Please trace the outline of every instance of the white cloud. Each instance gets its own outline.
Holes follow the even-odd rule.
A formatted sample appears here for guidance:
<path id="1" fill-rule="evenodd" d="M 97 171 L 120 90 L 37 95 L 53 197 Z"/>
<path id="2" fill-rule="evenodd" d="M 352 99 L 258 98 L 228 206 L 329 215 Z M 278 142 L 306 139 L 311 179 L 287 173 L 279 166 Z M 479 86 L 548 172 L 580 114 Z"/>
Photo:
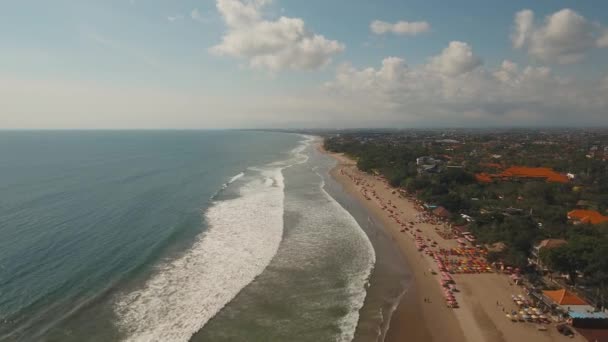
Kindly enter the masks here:
<path id="1" fill-rule="evenodd" d="M 222 56 L 229 56 L 246 59 L 251 67 L 273 71 L 279 71 L 287 69 L 298 70 L 308 70 L 317 69 L 329 63 L 333 55 L 344 50 L 344 45 L 338 41 L 326 39 L 323 35 L 315 34 L 306 29 L 303 19 L 297 18 L 291 18 L 282 16 L 275 20 L 268 20 L 263 18 L 262 8 L 270 1 L 266 0 L 252 0 L 248 1 L 232 0 L 217 0 L 217 8 L 229 29 L 222 38 L 222 42 L 209 50 L 213 53 Z"/>
<path id="2" fill-rule="evenodd" d="M 504 60 L 501 65 L 500 69 L 494 72 L 494 76 L 499 80 L 503 82 L 507 82 L 513 79 L 514 75 L 516 75 L 517 74 L 519 69 L 517 64 L 508 60 Z"/>
<path id="3" fill-rule="evenodd" d="M 452 41 L 442 52 L 440 55 L 436 56 L 431 59 L 430 67 L 447 76 L 455 76 L 472 71 L 479 66 L 482 65 L 481 59 L 473 53 L 471 46 L 466 43 L 457 41 Z"/>
<path id="4" fill-rule="evenodd" d="M 432 124 L 476 126 L 491 125 L 569 124 L 574 125 L 605 122 L 605 114 L 608 109 L 608 87 L 602 85 L 602 80 L 580 82 L 555 76 L 548 67 L 521 67 L 507 59 L 496 69 L 483 68 L 466 43 L 453 42 L 440 55 L 430 58 L 427 64 L 409 67 L 402 58 L 392 57 L 385 58 L 380 67 L 358 69 L 347 64 L 339 67 L 334 79 L 326 84 L 324 89 L 343 102 L 359 107 L 361 112 L 374 113 L 375 121 L 399 124 Z M 603 82 L 608 85 L 608 77 Z"/>
<path id="5" fill-rule="evenodd" d="M 395 23 L 389 23 L 384 21 L 376 20 L 370 24 L 370 28 L 372 32 L 379 35 L 382 34 L 391 33 L 399 35 L 416 35 L 430 31 L 431 27 L 429 23 L 425 21 L 408 22 L 406 21 L 399 21 Z"/>
<path id="6" fill-rule="evenodd" d="M 526 49 L 531 56 L 545 62 L 556 62 L 560 64 L 569 64 L 581 61 L 590 50 L 596 47 L 608 47 L 608 34 L 598 37 L 601 30 L 600 26 L 589 21 L 581 15 L 570 9 L 563 9 L 546 17 L 542 25 L 534 25 L 534 13 L 530 10 L 522 10 L 515 15 L 514 26 L 511 37 L 514 48 Z"/>
<path id="7" fill-rule="evenodd" d="M 512 41 L 515 48 L 522 48 L 528 41 L 533 29 L 534 13 L 530 10 L 523 10 L 515 14 L 515 23 L 512 35 L 511 36 Z"/>

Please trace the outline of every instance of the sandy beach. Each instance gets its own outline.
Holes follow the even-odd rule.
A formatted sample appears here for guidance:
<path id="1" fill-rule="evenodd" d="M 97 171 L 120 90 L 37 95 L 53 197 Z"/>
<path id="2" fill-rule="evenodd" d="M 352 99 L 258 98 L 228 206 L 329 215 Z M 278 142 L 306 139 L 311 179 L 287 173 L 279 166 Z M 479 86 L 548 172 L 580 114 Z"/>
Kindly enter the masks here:
<path id="1" fill-rule="evenodd" d="M 445 297 L 446 290 L 442 287 L 439 269 L 430 248 L 420 252 L 416 239 L 433 244 L 433 250 L 448 250 L 459 247 L 455 239 L 444 239 L 440 233 L 447 230 L 447 225 L 426 215 L 412 199 L 402 196 L 385 182 L 382 178 L 359 171 L 354 161 L 341 154 L 329 153 L 320 147 L 321 151 L 330 155 L 339 162 L 331 172 L 332 177 L 343 186 L 346 191 L 364 205 L 371 215 L 380 222 L 406 259 L 409 267 L 414 276 L 413 286 L 402 298 L 392 317 L 389 329 L 385 340 L 389 342 L 406 340 L 411 341 L 547 341 L 585 341 L 579 334 L 573 339 L 563 336 L 556 331 L 555 324 L 545 324 L 546 331 L 540 331 L 536 323 L 513 322 L 505 316 L 514 310 L 519 310 L 512 300 L 512 295 L 525 295 L 521 288 L 513 284 L 507 275 L 495 273 L 452 274 L 457 290 L 453 294 L 459 308 L 448 308 Z"/>

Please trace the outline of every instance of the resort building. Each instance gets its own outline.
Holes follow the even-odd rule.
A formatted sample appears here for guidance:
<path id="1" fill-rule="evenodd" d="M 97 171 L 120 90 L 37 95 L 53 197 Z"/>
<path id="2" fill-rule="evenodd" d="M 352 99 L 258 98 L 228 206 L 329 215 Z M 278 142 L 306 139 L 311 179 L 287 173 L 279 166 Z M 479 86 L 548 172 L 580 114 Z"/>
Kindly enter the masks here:
<path id="1" fill-rule="evenodd" d="M 416 163 L 418 167 L 418 174 L 429 173 L 438 173 L 442 171 L 442 165 L 444 164 L 442 160 L 434 158 L 430 156 L 424 156 L 416 159 Z"/>
<path id="2" fill-rule="evenodd" d="M 542 270 L 548 270 L 542 263 L 540 256 L 542 250 L 547 250 L 556 248 L 565 245 L 568 241 L 561 239 L 544 239 L 537 245 L 532 248 L 531 254 L 531 258 L 529 259 L 530 263 L 535 264 Z"/>
<path id="3" fill-rule="evenodd" d="M 584 210 L 579 209 L 568 212 L 567 216 L 569 220 L 576 224 L 592 224 L 594 225 L 603 223 L 608 222 L 608 216 L 605 216 L 598 212 L 594 210 Z"/>
<path id="4" fill-rule="evenodd" d="M 496 174 L 479 173 L 475 175 L 478 182 L 485 183 L 489 183 L 495 180 L 501 180 L 505 181 L 512 180 L 541 180 L 553 183 L 567 183 L 569 180 L 568 176 L 559 173 L 550 168 L 546 168 L 540 167 L 536 168 L 530 167 L 509 167 L 500 173 Z"/>
<path id="5" fill-rule="evenodd" d="M 555 172 L 553 169 L 540 167 L 536 168 L 528 167 L 510 167 L 502 172 L 502 173 L 496 176 L 500 178 L 513 179 L 525 179 L 540 180 L 544 180 L 548 182 L 563 183 L 567 183 L 569 178 L 565 175 Z"/>
<path id="6" fill-rule="evenodd" d="M 578 329 L 595 329 L 591 331 L 592 335 L 598 335 L 598 337 L 591 339 L 588 338 L 589 341 L 604 341 L 608 334 L 605 329 L 608 329 L 608 315 L 604 312 L 569 312 L 569 317 L 571 318 L 571 322 L 572 326 Z M 587 337 L 587 331 L 585 331 L 585 337 Z M 600 337 L 605 339 L 599 339 Z M 604 330 L 597 330 L 602 329 Z"/>
<path id="7" fill-rule="evenodd" d="M 562 311 L 566 313 L 575 312 L 580 312 L 584 313 L 589 312 L 594 312 L 595 308 L 589 304 L 584 300 L 575 294 L 565 289 L 543 291 L 543 295 Z"/>

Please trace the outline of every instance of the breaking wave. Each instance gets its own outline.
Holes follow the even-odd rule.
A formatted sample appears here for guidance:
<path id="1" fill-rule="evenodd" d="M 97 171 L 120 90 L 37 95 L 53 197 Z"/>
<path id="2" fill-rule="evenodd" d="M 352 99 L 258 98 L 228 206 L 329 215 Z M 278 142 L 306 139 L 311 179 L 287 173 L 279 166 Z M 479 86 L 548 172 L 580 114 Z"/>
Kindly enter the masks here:
<path id="1" fill-rule="evenodd" d="M 150 279 L 140 288 L 117 299 L 114 310 L 118 318 L 118 325 L 128 341 L 187 341 L 212 318 L 246 286 L 262 273 L 277 252 L 283 233 L 284 193 L 284 180 L 281 169 L 302 161 L 302 148 L 291 151 L 295 154 L 290 160 L 271 164 L 262 168 L 249 168 L 247 174 L 241 173 L 233 177 L 228 184 L 242 178 L 243 182 L 239 182 L 238 197 L 214 202 L 204 215 L 210 229 L 198 236 L 192 247 L 179 258 L 161 265 Z M 307 145 L 311 140 L 306 138 L 301 145 Z"/>
<path id="2" fill-rule="evenodd" d="M 230 184 L 243 177 L 244 175 L 244 173 L 242 172 L 234 176 L 229 180 L 227 184 Z"/>
<path id="3" fill-rule="evenodd" d="M 350 295 L 350 307 L 347 314 L 339 321 L 341 333 L 337 340 L 341 342 L 352 341 L 356 330 L 359 319 L 359 312 L 365 301 L 369 285 L 370 277 L 373 271 L 376 260 L 375 252 L 370 240 L 353 216 L 334 199 L 324 188 L 325 182 L 322 176 L 317 173 L 321 178 L 320 189 L 323 194 L 331 203 L 331 211 L 336 220 L 343 222 L 356 234 L 357 238 L 353 237 L 353 244 L 358 244 L 360 248 L 355 249 L 362 252 L 357 257 L 357 266 L 348 272 L 349 276 L 349 282 L 346 290 Z"/>

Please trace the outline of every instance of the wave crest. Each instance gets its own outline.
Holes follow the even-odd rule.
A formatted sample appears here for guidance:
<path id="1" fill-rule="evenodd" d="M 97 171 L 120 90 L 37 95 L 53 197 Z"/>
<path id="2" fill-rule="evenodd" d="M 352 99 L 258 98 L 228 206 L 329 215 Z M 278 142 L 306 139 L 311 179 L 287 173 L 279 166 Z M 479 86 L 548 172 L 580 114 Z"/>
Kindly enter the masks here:
<path id="1" fill-rule="evenodd" d="M 284 182 L 280 167 L 262 171 L 260 175 L 242 186 L 239 197 L 214 203 L 205 216 L 209 224 L 209 230 L 199 236 L 193 246 L 182 256 L 159 267 L 157 272 L 141 288 L 122 297 L 115 304 L 115 311 L 119 318 L 119 326 L 125 332 L 127 341 L 186 341 L 229 302 L 267 266 L 276 253 L 282 238 L 283 222 Z"/>

